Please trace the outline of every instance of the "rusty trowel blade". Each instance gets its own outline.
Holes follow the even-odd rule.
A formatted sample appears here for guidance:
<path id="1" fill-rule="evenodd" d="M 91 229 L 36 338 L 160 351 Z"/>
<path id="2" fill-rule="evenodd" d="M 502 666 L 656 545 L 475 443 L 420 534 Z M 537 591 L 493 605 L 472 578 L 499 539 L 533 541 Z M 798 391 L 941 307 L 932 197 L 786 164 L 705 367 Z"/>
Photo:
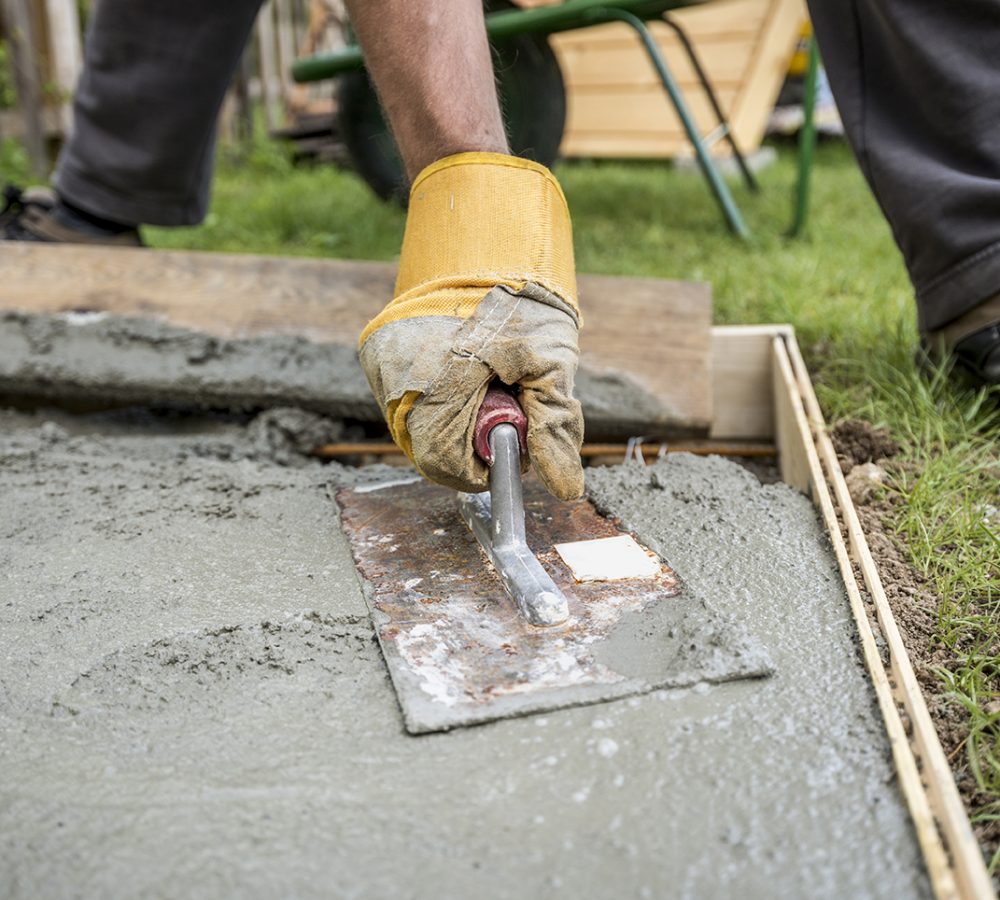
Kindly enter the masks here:
<path id="1" fill-rule="evenodd" d="M 555 544 L 619 535 L 620 530 L 585 501 L 556 501 L 531 479 L 524 484 L 527 539 L 545 569 L 569 600 L 570 619 L 561 626 L 538 628 L 526 623 L 461 516 L 453 491 L 423 482 L 390 486 L 381 490 L 343 488 L 336 495 L 359 575 L 409 733 L 440 731 L 514 715 L 595 702 L 647 691 L 661 685 L 621 672 L 597 658 L 600 645 L 610 637 L 625 616 L 682 599 L 681 585 L 672 570 L 658 559 L 655 577 L 578 584 L 553 548 Z"/>

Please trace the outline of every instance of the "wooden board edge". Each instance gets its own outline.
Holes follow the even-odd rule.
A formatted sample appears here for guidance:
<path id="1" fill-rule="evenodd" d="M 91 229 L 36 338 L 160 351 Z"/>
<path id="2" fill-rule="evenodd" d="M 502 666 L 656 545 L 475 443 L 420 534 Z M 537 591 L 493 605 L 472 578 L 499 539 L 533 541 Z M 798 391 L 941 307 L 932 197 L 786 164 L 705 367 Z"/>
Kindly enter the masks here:
<path id="1" fill-rule="evenodd" d="M 851 497 L 798 346 L 791 339 L 788 349 L 811 432 L 841 514 L 851 557 L 858 565 L 864 585 L 874 606 L 877 623 L 887 647 L 893 684 L 898 702 L 910 721 L 912 745 L 925 777 L 927 793 L 951 855 L 954 873 L 960 897 L 987 898 L 996 896 L 977 840 L 974 835 L 946 756 L 942 747 L 883 587 L 880 576 Z"/>
<path id="2" fill-rule="evenodd" d="M 711 394 L 713 417 L 709 437 L 722 440 L 751 440 L 770 439 L 775 435 L 774 414 L 774 394 L 771 382 L 771 342 L 776 336 L 793 333 L 790 325 L 713 326 L 711 330 L 712 390 Z"/>
<path id="3" fill-rule="evenodd" d="M 942 748 L 880 580 L 793 332 L 774 340 L 775 391 L 785 396 L 779 402 L 792 409 L 792 423 L 776 436 L 780 451 L 790 451 L 808 464 L 812 498 L 823 517 L 847 591 L 862 646 L 864 660 L 876 692 L 900 781 L 936 897 L 940 898 L 991 898 L 996 894 Z M 871 621 L 861 594 L 865 588 L 875 607 L 876 623 Z M 887 648 L 888 670 L 876 643 L 875 624 Z M 862 578 L 855 573 L 854 562 L 858 564 Z"/>

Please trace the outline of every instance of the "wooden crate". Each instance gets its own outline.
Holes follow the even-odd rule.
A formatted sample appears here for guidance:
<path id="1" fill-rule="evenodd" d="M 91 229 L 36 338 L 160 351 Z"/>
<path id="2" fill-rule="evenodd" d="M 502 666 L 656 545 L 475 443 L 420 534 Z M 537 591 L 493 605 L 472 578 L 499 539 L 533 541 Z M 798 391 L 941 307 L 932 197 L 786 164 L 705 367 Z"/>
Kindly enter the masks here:
<path id="1" fill-rule="evenodd" d="M 568 116 L 561 152 L 566 157 L 671 157 L 691 155 L 691 148 L 678 117 L 635 33 L 626 25 L 616 23 L 552 36 L 551 41 L 562 67 L 567 88 Z M 806 13 L 803 0 L 725 0 L 683 9 L 672 14 L 689 35 L 730 120 L 739 146 L 748 153 L 759 146 L 771 111 L 787 71 Z M 702 89 L 673 30 L 656 21 L 649 25 L 703 133 L 711 132 L 716 123 Z M 521 6 L 550 5 L 554 0 L 518 0 Z M 725 153 L 727 145 L 719 143 L 712 152 Z"/>

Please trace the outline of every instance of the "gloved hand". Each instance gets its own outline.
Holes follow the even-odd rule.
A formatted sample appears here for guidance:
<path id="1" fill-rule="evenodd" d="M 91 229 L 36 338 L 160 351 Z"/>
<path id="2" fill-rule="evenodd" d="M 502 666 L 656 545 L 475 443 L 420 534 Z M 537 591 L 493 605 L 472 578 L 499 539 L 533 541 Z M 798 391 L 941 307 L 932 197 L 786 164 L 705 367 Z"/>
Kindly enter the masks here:
<path id="1" fill-rule="evenodd" d="M 365 328 L 360 339 L 360 360 L 394 439 L 425 477 L 458 490 L 481 491 L 488 486 L 488 470 L 473 451 L 473 431 L 479 407 L 493 378 L 519 389 L 518 399 L 528 419 L 527 456 L 546 488 L 560 499 L 575 499 L 583 494 L 583 474 L 579 453 L 583 435 L 582 412 L 572 393 L 578 358 L 579 322 L 570 220 L 565 199 L 555 178 L 545 167 L 519 158 L 489 153 L 464 153 L 442 159 L 423 170 L 413 183 L 394 299 Z"/>

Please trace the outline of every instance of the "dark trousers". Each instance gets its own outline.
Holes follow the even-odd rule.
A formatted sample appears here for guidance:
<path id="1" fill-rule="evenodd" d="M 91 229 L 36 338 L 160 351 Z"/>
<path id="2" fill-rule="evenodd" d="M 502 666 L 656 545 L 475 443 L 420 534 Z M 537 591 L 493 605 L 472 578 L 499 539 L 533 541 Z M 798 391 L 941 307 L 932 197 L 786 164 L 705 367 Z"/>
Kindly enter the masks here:
<path id="1" fill-rule="evenodd" d="M 891 226 L 914 285 L 921 328 L 939 328 L 1000 290 L 1000 0 L 809 0 L 832 88 L 858 161 Z M 84 209 L 129 223 L 190 226 L 205 216 L 210 188 L 216 118 L 261 0 L 99 0 L 87 40 L 85 69 L 75 99 L 75 129 L 59 161 L 54 184 L 60 194 Z"/>

